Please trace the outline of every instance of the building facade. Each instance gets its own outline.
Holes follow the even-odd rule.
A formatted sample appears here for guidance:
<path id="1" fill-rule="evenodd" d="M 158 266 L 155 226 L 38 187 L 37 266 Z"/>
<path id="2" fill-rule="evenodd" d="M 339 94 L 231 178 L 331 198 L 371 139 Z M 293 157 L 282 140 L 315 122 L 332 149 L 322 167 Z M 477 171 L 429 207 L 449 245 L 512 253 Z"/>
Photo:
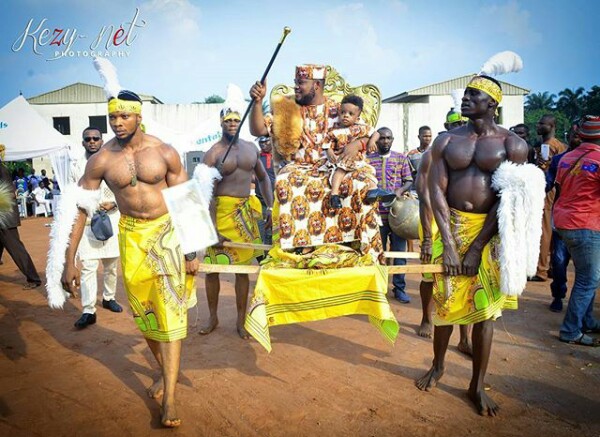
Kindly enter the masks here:
<path id="1" fill-rule="evenodd" d="M 405 152 L 418 146 L 418 127 L 425 125 L 430 126 L 434 135 L 444 130 L 445 114 L 454 106 L 450 94 L 452 90 L 465 88 L 472 75 L 468 75 L 401 93 L 383 100 L 381 111 L 377 128 L 385 126 L 392 130 L 395 138 L 394 149 Z M 34 109 L 62 134 L 66 136 L 75 149 L 79 150 L 82 130 L 88 126 L 98 127 L 103 133 L 106 141 L 114 136 L 108 127 L 106 98 L 102 87 L 81 83 L 76 83 L 57 90 L 46 93 L 27 99 Z M 222 104 L 165 104 L 155 96 L 142 94 L 143 106 L 143 117 L 155 121 L 173 133 L 190 133 L 191 144 L 186 151 L 205 151 L 214 143 L 220 139 L 221 131 L 218 119 Z M 503 92 L 503 99 L 499 107 L 499 124 L 509 127 L 524 121 L 524 97 L 529 90 L 501 81 Z M 48 156 L 34 159 L 33 165 L 38 175 L 43 167 L 50 173 L 51 165 Z M 241 137 L 248 140 L 252 139 L 245 125 Z M 168 136 L 164 128 L 150 134 Z M 188 160 L 195 162 L 199 159 L 197 154 Z M 200 135 L 198 128 L 205 124 Z"/>

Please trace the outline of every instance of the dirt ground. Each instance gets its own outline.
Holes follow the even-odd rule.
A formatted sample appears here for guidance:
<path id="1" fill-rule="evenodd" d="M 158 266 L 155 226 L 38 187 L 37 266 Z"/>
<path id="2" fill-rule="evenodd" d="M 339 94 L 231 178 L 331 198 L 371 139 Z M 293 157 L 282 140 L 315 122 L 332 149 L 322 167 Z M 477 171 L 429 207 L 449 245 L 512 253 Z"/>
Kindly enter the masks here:
<path id="1" fill-rule="evenodd" d="M 128 311 L 117 315 L 98 307 L 98 323 L 79 332 L 72 326 L 80 313 L 80 301 L 70 300 L 62 311 L 48 309 L 43 287 L 32 291 L 21 290 L 25 280 L 6 253 L 0 268 L 0 436 L 136 436 L 159 435 L 194 436 L 438 436 L 600 436 L 600 350 L 559 343 L 557 336 L 562 315 L 549 312 L 549 283 L 529 283 L 518 311 L 508 312 L 497 323 L 487 382 L 493 387 L 489 393 L 502 407 L 498 418 L 480 418 L 465 396 L 472 363 L 457 351 L 458 330 L 453 334 L 445 376 L 438 387 L 428 394 L 415 389 L 414 380 L 429 368 L 432 357 L 432 342 L 414 334 L 421 316 L 417 276 L 407 277 L 411 304 L 390 303 L 402 328 L 395 346 L 390 347 L 364 317 L 351 317 L 271 328 L 273 351 L 269 355 L 255 340 L 243 341 L 235 334 L 235 305 L 232 278 L 225 274 L 219 310 L 220 326 L 207 338 L 196 333 L 208 314 L 202 280 L 198 287 L 199 308 L 191 310 L 189 335 L 183 345 L 182 374 L 178 388 L 178 412 L 184 424 L 174 431 L 160 428 L 158 402 L 147 397 L 146 390 L 157 368 Z M 44 270 L 49 228 L 44 226 L 52 219 L 26 219 L 19 231 L 41 274 Z M 116 298 L 126 304 L 121 282 Z"/>

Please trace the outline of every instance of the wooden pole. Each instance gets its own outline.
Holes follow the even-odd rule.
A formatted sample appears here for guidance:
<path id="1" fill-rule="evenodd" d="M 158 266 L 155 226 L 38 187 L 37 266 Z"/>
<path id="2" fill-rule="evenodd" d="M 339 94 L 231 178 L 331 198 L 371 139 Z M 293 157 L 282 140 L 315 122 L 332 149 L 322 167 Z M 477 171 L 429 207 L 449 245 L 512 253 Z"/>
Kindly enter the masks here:
<path id="1" fill-rule="evenodd" d="M 272 247 L 271 245 L 261 244 L 247 243 L 226 241 L 223 244 L 224 247 L 238 248 L 247 249 L 262 250 L 269 251 Z M 399 252 L 385 251 L 383 255 L 387 258 L 393 258 L 416 259 L 420 259 L 420 253 L 416 252 Z"/>
<path id="2" fill-rule="evenodd" d="M 199 273 L 227 273 L 250 274 L 254 274 L 259 272 L 261 266 L 255 265 L 229 265 L 207 264 L 200 263 L 199 266 Z M 388 274 L 411 274 L 434 273 L 443 273 L 444 271 L 443 265 L 439 264 L 410 264 L 402 266 L 388 266 Z"/>

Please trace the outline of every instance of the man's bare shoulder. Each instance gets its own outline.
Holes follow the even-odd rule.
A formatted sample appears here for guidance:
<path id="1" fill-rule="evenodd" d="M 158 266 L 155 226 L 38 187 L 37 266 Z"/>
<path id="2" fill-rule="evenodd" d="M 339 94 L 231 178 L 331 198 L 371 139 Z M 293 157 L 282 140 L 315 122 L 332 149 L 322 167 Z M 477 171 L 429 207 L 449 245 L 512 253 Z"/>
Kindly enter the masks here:
<path id="1" fill-rule="evenodd" d="M 205 153 L 203 160 L 204 163 L 210 166 L 215 166 L 219 157 L 224 153 L 226 146 L 223 140 L 221 140 L 210 147 Z"/>
<path id="2" fill-rule="evenodd" d="M 98 151 L 90 156 L 87 160 L 87 165 L 99 166 L 104 165 L 110 162 L 111 157 L 115 151 L 119 151 L 119 149 L 115 149 L 114 144 L 111 144 L 113 140 L 112 140 L 102 146 Z"/>
<path id="3" fill-rule="evenodd" d="M 240 139 L 239 141 L 238 139 L 238 144 L 239 144 L 246 149 L 247 149 L 258 152 L 258 147 L 252 142 Z"/>
<path id="4" fill-rule="evenodd" d="M 170 144 L 163 142 L 159 139 L 156 139 L 159 141 L 155 142 L 153 141 L 150 145 L 150 147 L 154 147 L 159 149 L 161 154 L 169 155 L 176 154 L 174 155 L 179 155 L 179 153 L 175 147 Z"/>
<path id="5" fill-rule="evenodd" d="M 142 138 L 142 142 L 145 148 L 146 147 L 161 147 L 165 146 L 173 148 L 173 147 L 164 142 L 160 139 L 159 138 L 152 135 L 146 134 L 144 133 Z"/>
<path id="6" fill-rule="evenodd" d="M 428 150 L 438 149 L 443 148 L 449 143 L 452 137 L 452 134 L 448 131 L 444 131 L 446 132 L 442 132 L 436 137 L 431 146 Z"/>
<path id="7" fill-rule="evenodd" d="M 225 149 L 226 145 L 224 141 L 220 140 L 212 145 L 210 147 L 206 152 L 205 156 L 213 156 L 217 155 L 223 151 Z"/>
<path id="8" fill-rule="evenodd" d="M 529 154 L 529 148 L 526 142 L 521 138 L 514 133 L 503 128 L 506 133 L 505 142 L 505 146 L 507 154 L 507 158 L 511 161 L 518 163 L 523 163 L 527 162 L 528 152 Z"/>

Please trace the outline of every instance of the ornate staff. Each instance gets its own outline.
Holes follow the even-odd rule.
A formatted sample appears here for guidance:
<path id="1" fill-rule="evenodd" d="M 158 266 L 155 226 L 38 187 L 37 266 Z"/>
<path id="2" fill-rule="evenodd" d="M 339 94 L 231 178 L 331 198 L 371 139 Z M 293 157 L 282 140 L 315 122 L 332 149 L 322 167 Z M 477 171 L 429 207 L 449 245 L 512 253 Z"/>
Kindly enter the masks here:
<path id="1" fill-rule="evenodd" d="M 229 143 L 227 150 L 220 163 L 217 168 L 220 172 L 229 153 L 232 147 L 238 140 L 241 128 L 245 121 L 254 103 L 254 100 L 251 100 L 241 120 L 237 130 L 234 136 Z M 274 61 L 278 54 L 281 47 L 287 36 L 291 31 L 291 29 L 289 26 L 284 27 L 282 36 L 260 80 L 261 84 L 264 84 L 267 75 L 271 68 Z"/>

